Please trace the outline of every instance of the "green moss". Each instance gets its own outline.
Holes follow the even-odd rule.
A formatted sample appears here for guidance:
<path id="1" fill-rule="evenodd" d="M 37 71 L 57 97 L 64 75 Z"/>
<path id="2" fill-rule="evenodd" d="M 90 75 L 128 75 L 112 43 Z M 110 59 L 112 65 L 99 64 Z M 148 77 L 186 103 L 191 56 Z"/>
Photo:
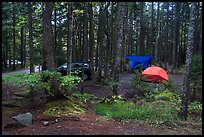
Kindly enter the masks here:
<path id="1" fill-rule="evenodd" d="M 50 102 L 46 104 L 46 110 L 42 113 L 49 116 L 53 115 L 52 116 L 70 115 L 79 115 L 84 113 L 85 111 L 85 109 L 80 106 L 88 102 L 94 95 L 84 92 L 85 93 L 75 92 L 69 98 L 75 101 L 80 104 L 76 104 L 70 101 L 65 99 L 63 100 L 57 100 Z"/>
<path id="2" fill-rule="evenodd" d="M 86 111 L 82 108 L 79 107 L 81 106 L 72 103 L 71 101 L 63 100 L 59 100 L 61 101 L 57 101 L 49 102 L 50 103 L 46 104 L 46 108 L 44 112 L 43 113 L 44 115 L 49 116 L 55 116 L 70 115 L 79 115 L 84 113 Z"/>

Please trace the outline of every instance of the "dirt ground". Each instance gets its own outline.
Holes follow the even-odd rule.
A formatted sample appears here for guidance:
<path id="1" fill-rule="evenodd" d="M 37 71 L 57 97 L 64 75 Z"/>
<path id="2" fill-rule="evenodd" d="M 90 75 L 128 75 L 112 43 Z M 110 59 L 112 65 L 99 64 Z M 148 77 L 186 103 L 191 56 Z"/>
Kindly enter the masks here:
<path id="1" fill-rule="evenodd" d="M 85 114 L 79 116 L 73 117 L 61 117 L 57 118 L 58 122 L 48 124 L 47 126 L 43 125 L 43 120 L 46 117 L 42 117 L 42 113 L 46 104 L 42 104 L 39 106 L 33 106 L 28 105 L 24 107 L 6 107 L 2 106 L 2 134 L 15 135 L 202 135 L 202 124 L 183 123 L 185 124 L 175 124 L 167 122 L 161 124 L 157 124 L 153 121 L 144 121 L 134 120 L 127 122 L 122 121 L 118 119 L 108 119 L 96 113 L 92 106 L 95 103 L 93 99 L 87 105 L 88 109 Z M 30 112 L 33 116 L 33 124 L 29 126 L 21 128 L 12 128 L 6 129 L 4 128 L 7 123 L 11 117 L 17 115 L 21 113 L 25 113 Z M 110 89 L 101 85 L 96 86 L 92 86 L 92 80 L 88 80 L 83 83 L 84 90 L 96 95 L 99 99 L 108 95 L 111 95 Z M 118 94 L 123 94 L 130 90 L 130 80 L 134 77 L 129 73 L 124 73 L 120 75 L 121 87 Z M 2 87 L 2 93 L 6 92 L 4 95 L 2 94 L 2 102 L 7 101 L 12 101 L 12 93 L 8 93 L 7 87 Z M 18 89 L 15 88 L 10 90 L 17 92 Z M 182 82 L 182 77 L 179 81 Z"/>

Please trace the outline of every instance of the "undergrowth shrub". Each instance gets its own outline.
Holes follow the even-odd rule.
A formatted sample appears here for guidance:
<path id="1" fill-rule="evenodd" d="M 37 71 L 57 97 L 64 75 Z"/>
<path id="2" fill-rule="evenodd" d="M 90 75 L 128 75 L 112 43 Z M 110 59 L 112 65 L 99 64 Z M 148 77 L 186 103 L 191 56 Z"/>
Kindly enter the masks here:
<path id="1" fill-rule="evenodd" d="M 53 87 L 52 86 L 52 78 L 55 78 L 59 83 L 60 92 L 66 96 L 65 92 L 70 91 L 70 89 L 77 86 L 77 84 L 81 82 L 82 81 L 80 77 L 73 75 L 72 73 L 68 76 L 60 76 L 62 75 L 58 72 L 54 71 L 53 72 L 46 70 L 47 71 L 43 71 L 41 74 L 37 73 L 25 74 L 27 73 L 17 73 L 11 74 L 2 78 L 3 84 L 8 84 L 10 83 L 18 87 L 25 87 L 30 91 L 32 91 L 34 89 L 39 90 L 43 92 L 45 92 L 46 96 L 49 97 L 55 96 L 57 91 L 54 91 Z"/>
<path id="2" fill-rule="evenodd" d="M 86 103 L 91 99 L 94 97 L 95 97 L 95 95 L 84 92 L 83 93 L 79 92 L 74 92 L 72 95 L 73 98 L 76 98 L 74 99 L 82 103 Z"/>

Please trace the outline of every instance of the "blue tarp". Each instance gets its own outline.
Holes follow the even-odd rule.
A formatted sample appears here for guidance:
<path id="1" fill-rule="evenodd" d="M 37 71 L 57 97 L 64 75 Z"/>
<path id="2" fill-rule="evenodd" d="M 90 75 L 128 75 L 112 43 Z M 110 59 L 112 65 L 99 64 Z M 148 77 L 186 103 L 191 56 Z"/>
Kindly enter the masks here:
<path id="1" fill-rule="evenodd" d="M 126 56 L 123 58 L 127 58 L 130 62 L 130 68 L 134 69 L 138 69 L 140 65 L 141 66 L 144 68 L 146 68 L 150 65 L 152 57 L 153 56 Z"/>

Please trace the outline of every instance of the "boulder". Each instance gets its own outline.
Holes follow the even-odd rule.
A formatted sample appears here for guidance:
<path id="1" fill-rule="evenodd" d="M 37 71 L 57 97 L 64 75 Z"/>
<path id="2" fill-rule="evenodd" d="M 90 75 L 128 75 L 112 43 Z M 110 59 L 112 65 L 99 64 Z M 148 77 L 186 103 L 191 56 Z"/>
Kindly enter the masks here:
<path id="1" fill-rule="evenodd" d="M 32 115 L 29 111 L 28 113 L 20 114 L 16 116 L 12 117 L 14 119 L 24 126 L 28 126 L 32 124 Z"/>

